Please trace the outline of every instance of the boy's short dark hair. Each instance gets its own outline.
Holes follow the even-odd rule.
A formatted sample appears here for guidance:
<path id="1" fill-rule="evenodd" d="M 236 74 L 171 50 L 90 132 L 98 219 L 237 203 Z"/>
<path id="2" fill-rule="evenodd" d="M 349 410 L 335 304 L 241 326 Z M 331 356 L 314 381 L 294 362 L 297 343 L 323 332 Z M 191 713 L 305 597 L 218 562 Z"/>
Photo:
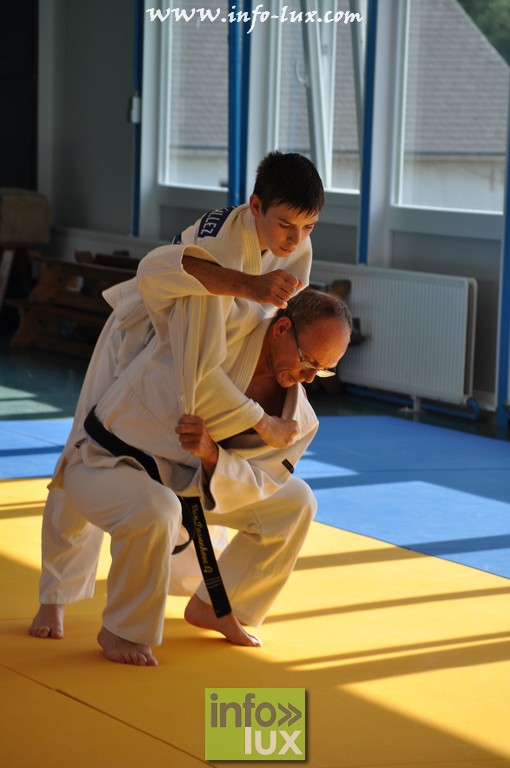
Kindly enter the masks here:
<path id="1" fill-rule="evenodd" d="M 270 153 L 259 163 L 253 193 L 259 197 L 261 201 L 262 212 L 265 214 L 271 205 L 284 204 L 297 211 L 313 215 L 320 212 L 324 204 L 324 188 L 320 177 L 313 163 L 306 157 L 298 153 L 284 153 L 275 151 Z"/>

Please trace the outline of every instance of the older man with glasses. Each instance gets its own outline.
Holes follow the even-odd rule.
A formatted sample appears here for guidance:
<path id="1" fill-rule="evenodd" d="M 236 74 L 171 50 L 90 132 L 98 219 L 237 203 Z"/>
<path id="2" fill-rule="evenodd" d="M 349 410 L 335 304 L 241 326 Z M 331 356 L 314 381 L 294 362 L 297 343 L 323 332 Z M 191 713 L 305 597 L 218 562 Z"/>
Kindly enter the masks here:
<path id="1" fill-rule="evenodd" d="M 184 555 L 172 555 L 181 538 L 182 498 L 200 498 L 208 524 L 226 526 L 238 531 L 220 556 L 220 571 L 230 603 L 227 615 L 216 612 L 206 585 L 202 582 L 189 601 L 184 617 L 190 624 L 220 632 L 234 644 L 256 647 L 261 645 L 259 638 L 245 629 L 245 625 L 259 626 L 291 573 L 317 506 L 309 486 L 291 473 L 317 430 L 318 422 L 301 385 L 317 376 L 332 376 L 349 343 L 352 326 L 349 310 L 340 299 L 308 288 L 296 296 L 273 318 L 257 322 L 247 336 L 237 339 L 234 331 L 226 341 L 236 352 L 228 357 L 228 375 L 245 395 L 261 405 L 266 413 L 294 421 L 298 436 L 293 444 L 285 448 L 270 447 L 252 429 L 215 442 L 207 426 L 218 393 L 207 393 L 208 368 L 203 359 L 218 352 L 211 348 L 215 300 L 195 297 L 184 308 L 190 326 L 172 322 L 175 334 L 168 344 L 155 336 L 132 371 L 129 366 L 96 405 L 93 416 L 97 429 L 78 444 L 65 469 L 63 483 L 71 502 L 89 522 L 111 535 L 112 562 L 107 585 L 107 603 L 98 640 L 107 659 L 123 663 L 152 666 L 158 664 L 150 647 L 162 642 L 166 598 L 170 589 L 173 562 Z M 189 357 L 190 333 L 202 328 L 201 354 Z M 111 454 L 115 440 L 126 449 Z M 157 479 L 150 475 L 150 464 L 156 466 Z"/>

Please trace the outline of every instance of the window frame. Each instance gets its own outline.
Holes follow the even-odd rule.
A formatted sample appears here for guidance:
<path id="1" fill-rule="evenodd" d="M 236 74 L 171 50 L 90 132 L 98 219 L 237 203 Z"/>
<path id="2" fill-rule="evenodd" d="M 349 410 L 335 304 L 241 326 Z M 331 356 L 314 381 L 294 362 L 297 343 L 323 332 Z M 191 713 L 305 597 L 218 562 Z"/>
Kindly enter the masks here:
<path id="1" fill-rule="evenodd" d="M 183 208 L 200 212 L 227 204 L 228 190 L 183 184 L 168 184 L 162 180 L 160 161 L 163 143 L 167 135 L 166 114 L 162 106 L 162 90 L 165 86 L 166 74 L 164 58 L 170 36 L 163 31 L 164 23 L 150 21 L 145 13 L 144 34 L 144 56 L 142 97 L 142 164 L 140 178 L 140 236 L 160 238 L 161 210 L 167 208 Z M 246 164 L 247 187 L 246 196 L 248 200 L 259 160 L 278 145 L 278 106 L 280 79 L 279 50 L 282 23 L 259 24 L 254 27 L 250 37 L 250 80 L 247 159 Z M 360 192 L 349 190 L 327 189 L 326 204 L 321 216 L 321 222 L 357 227 Z M 266 5 L 272 13 L 279 13 L 284 0 L 268 0 Z M 361 12 L 367 0 L 350 0 L 351 12 Z M 358 38 L 356 49 L 359 55 L 362 40 L 359 36 L 359 24 L 350 24 Z M 362 119 L 360 101 L 357 102 L 358 122 Z M 358 81 L 357 98 L 361 100 L 362 92 Z M 310 0 L 302 0 L 304 10 Z M 145 10 L 153 5 L 146 0 Z M 320 74 L 314 69 L 314 80 Z M 309 25 L 311 29 L 320 25 Z"/>
<path id="2" fill-rule="evenodd" d="M 320 222 L 358 227 L 361 197 L 368 195 L 370 242 L 367 261 L 375 265 L 389 264 L 391 260 L 391 238 L 393 232 L 408 232 L 496 240 L 502 239 L 503 214 L 499 212 L 464 211 L 403 205 L 396 202 L 396 187 L 400 170 L 398 163 L 403 122 L 403 77 L 405 65 L 405 33 L 407 22 L 408 0 L 385 0 L 383 13 L 380 7 L 376 33 L 375 98 L 371 135 L 376 137 L 371 146 L 372 185 L 370 190 L 353 191 L 327 190 L 325 207 Z M 165 130 L 159 102 L 162 79 L 162 24 L 149 21 L 146 13 L 144 28 L 144 57 L 142 113 L 142 157 L 140 203 L 140 236 L 160 238 L 160 212 L 162 208 L 183 208 L 199 212 L 227 204 L 227 191 L 194 186 L 161 184 L 159 178 L 158 155 L 161 139 Z M 281 24 L 257 24 L 251 34 L 251 46 L 246 198 L 250 193 L 257 165 L 261 158 L 276 146 L 278 131 L 278 95 L 279 87 L 278 42 L 281 35 Z M 359 8 L 363 11 L 363 0 L 350 0 L 352 12 Z M 377 0 L 366 0 L 367 14 L 377 5 Z M 279 8 L 283 0 L 270 0 L 270 10 Z M 362 148 L 360 163 L 366 164 L 366 148 Z M 358 114 L 365 121 L 358 102 Z M 391 92 L 390 86 L 396 83 L 398 87 Z M 146 0 L 146 8 L 152 5 Z"/>

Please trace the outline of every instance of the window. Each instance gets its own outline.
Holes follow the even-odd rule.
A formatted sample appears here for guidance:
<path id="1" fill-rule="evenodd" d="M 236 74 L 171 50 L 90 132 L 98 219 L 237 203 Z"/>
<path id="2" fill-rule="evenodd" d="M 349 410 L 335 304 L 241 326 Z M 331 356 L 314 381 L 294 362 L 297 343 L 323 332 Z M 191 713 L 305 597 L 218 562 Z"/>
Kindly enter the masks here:
<path id="1" fill-rule="evenodd" d="M 361 114 L 361 87 L 356 98 L 356 74 L 361 81 L 362 73 L 354 65 L 352 40 L 359 41 L 364 22 L 345 20 L 354 13 L 348 0 L 332 3 L 324 0 L 314 5 L 322 17 L 328 11 L 338 13 L 339 21 L 331 24 L 280 23 L 279 51 L 280 73 L 278 149 L 301 152 L 314 160 L 321 173 L 327 189 L 359 190 L 359 121 Z M 364 18 L 363 7 L 358 7 L 359 16 Z"/>
<path id="2" fill-rule="evenodd" d="M 333 135 L 331 188 L 337 189 L 359 190 L 360 182 L 359 136 L 361 132 L 362 112 L 362 86 L 363 70 L 360 63 L 356 68 L 356 58 L 362 59 L 363 55 L 362 38 L 366 24 L 366 11 L 363 15 L 365 24 L 337 25 Z M 348 0 L 344 0 L 339 6 L 345 9 L 349 6 Z M 357 42 L 359 50 L 353 45 L 353 41 Z"/>
<path id="3" fill-rule="evenodd" d="M 168 4 L 171 11 L 182 9 L 188 14 L 177 20 L 177 15 L 169 16 L 161 25 L 163 38 L 161 112 L 160 184 L 212 188 L 225 188 L 228 184 L 228 24 L 201 17 L 195 12 L 198 7 L 210 10 L 213 18 L 219 12 L 225 17 L 229 8 L 227 2 L 218 1 L 197 3 L 189 0 L 173 0 Z"/>
<path id="4" fill-rule="evenodd" d="M 407 0 L 406 74 L 404 88 L 404 104 L 397 204 L 410 206 L 498 212 L 503 211 L 509 79 L 509 65 L 477 24 L 491 0 L 463 0 Z M 497 3 L 501 13 L 509 18 L 510 2 Z"/>
<path id="5" fill-rule="evenodd" d="M 303 39 L 300 25 L 295 23 L 281 23 L 278 49 L 280 72 L 280 86 L 278 104 L 278 148 L 285 152 L 299 152 L 309 157 L 311 156 L 311 146 L 309 129 L 307 99 L 307 77 L 305 68 L 303 48 Z"/>
<path id="6" fill-rule="evenodd" d="M 359 44 L 366 0 L 323 0 L 313 3 L 306 0 L 291 6 L 280 0 L 266 0 L 263 10 L 270 9 L 272 18 L 253 24 L 253 35 L 267 35 L 268 44 L 261 55 L 272 58 L 260 99 L 265 99 L 276 83 L 276 103 L 270 133 L 273 138 L 260 156 L 270 149 L 301 152 L 314 160 L 328 189 L 357 191 L 359 187 L 359 148 L 358 143 L 361 89 L 356 93 L 356 81 L 361 82 L 362 72 L 353 65 L 353 40 Z M 172 0 L 159 22 L 162 40 L 159 181 L 162 185 L 220 189 L 228 186 L 228 101 L 229 23 L 222 23 L 236 6 L 224 0 L 196 3 L 191 0 Z M 306 23 L 307 14 L 323 16 L 328 12 L 336 20 L 329 23 Z M 265 113 L 268 99 L 263 103 L 251 103 L 250 108 Z M 210 12 L 208 20 L 200 13 L 203 9 Z"/>

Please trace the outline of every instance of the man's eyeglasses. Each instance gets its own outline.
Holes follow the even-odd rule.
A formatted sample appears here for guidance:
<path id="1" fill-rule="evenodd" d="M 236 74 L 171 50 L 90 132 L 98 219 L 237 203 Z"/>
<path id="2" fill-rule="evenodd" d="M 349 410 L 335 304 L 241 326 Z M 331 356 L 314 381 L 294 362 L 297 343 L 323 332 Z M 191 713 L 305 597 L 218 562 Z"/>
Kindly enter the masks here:
<path id="1" fill-rule="evenodd" d="M 336 369 L 333 369 L 317 367 L 310 362 L 304 359 L 302 355 L 301 349 L 299 343 L 296 329 L 293 320 L 289 317 L 294 335 L 295 340 L 299 359 L 302 368 L 307 369 L 314 370 L 317 376 L 322 378 L 334 376 L 336 375 Z"/>

